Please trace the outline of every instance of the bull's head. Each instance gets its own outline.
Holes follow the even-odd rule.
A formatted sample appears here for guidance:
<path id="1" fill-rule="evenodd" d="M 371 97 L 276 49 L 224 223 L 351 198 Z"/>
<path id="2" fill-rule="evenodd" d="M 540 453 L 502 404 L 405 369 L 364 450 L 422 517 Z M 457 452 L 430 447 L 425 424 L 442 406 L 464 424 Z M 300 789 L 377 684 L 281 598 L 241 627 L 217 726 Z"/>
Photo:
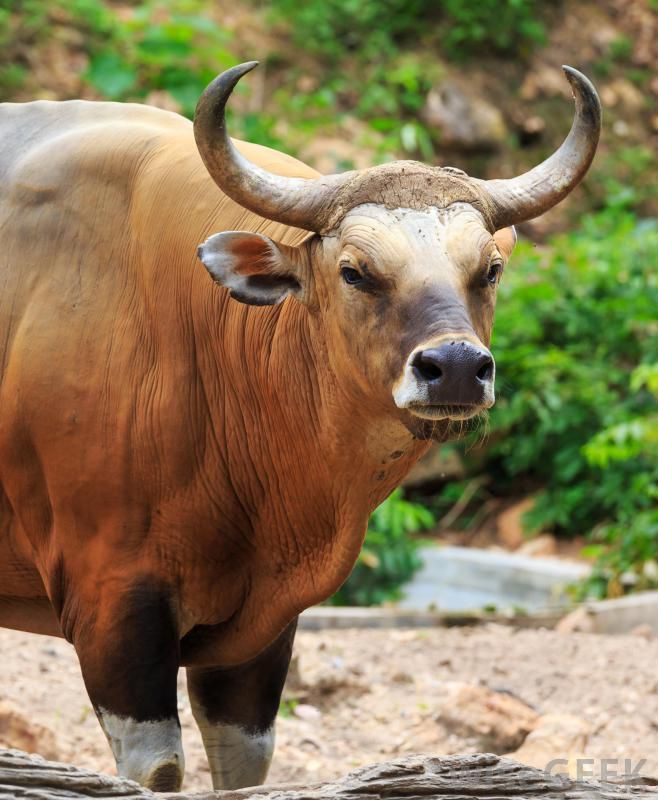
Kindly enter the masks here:
<path id="1" fill-rule="evenodd" d="M 452 168 L 442 168 L 406 161 L 314 179 L 279 177 L 248 161 L 235 147 L 226 133 L 225 104 L 238 80 L 257 65 L 253 61 L 226 71 L 207 88 L 197 107 L 194 129 L 198 147 L 208 171 L 222 190 L 239 204 L 266 218 L 315 233 L 294 249 L 252 232 L 231 232 L 214 235 L 200 247 L 200 257 L 215 279 L 242 302 L 261 305 L 278 303 L 291 293 L 321 317 L 333 368 L 353 375 L 356 384 L 379 406 L 397 415 L 417 436 L 434 429 L 436 420 L 464 420 L 493 405 L 495 362 L 489 349 L 497 286 L 515 241 L 513 225 L 530 219 L 553 207 L 579 183 L 592 161 L 599 138 L 601 112 L 597 93 L 586 77 L 570 67 L 563 68 L 575 94 L 576 112 L 571 131 L 562 146 L 548 159 L 522 176 L 506 180 L 478 180 Z"/>

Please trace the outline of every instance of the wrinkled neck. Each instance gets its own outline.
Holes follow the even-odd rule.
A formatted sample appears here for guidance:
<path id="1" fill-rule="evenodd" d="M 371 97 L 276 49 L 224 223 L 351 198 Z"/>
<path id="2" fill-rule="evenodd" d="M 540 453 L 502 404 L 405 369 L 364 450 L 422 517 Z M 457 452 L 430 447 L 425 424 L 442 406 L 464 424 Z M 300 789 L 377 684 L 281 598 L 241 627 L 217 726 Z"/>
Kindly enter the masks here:
<path id="1" fill-rule="evenodd" d="M 257 308 L 239 304 L 221 290 L 215 290 L 215 305 L 206 304 L 203 324 L 197 334 L 200 378 L 210 399 L 209 412 L 214 419 L 225 425 L 236 419 L 243 430 L 230 433 L 240 439 L 256 470 L 288 470 L 282 479 L 304 481 L 312 474 L 318 492 L 339 502 L 353 503 L 361 515 L 368 513 L 397 485 L 428 445 L 415 439 L 397 419 L 371 415 L 361 389 L 331 369 L 327 351 L 327 335 L 320 318 L 292 299 L 276 307 Z M 218 430 L 215 438 L 222 441 Z"/>

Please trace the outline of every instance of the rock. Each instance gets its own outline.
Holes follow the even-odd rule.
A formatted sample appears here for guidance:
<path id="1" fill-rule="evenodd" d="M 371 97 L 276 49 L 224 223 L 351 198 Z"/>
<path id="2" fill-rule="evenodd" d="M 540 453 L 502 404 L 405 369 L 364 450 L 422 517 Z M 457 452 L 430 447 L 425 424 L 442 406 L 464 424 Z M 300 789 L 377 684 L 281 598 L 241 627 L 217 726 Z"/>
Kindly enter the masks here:
<path id="1" fill-rule="evenodd" d="M 38 754 L 47 759 L 56 760 L 60 757 L 54 733 L 48 728 L 42 725 L 30 722 L 18 708 L 8 701 L 0 701 L 0 747 L 14 748 Z"/>
<path id="2" fill-rule="evenodd" d="M 602 101 L 605 106 L 612 107 L 621 106 L 626 111 L 633 113 L 640 112 L 645 106 L 645 97 L 642 91 L 629 81 L 624 79 L 618 79 L 609 83 L 602 87 L 600 95 Z"/>
<path id="3" fill-rule="evenodd" d="M 301 704 L 296 705 L 293 711 L 294 715 L 299 718 L 308 721 L 315 721 L 321 718 L 322 714 L 318 708 L 309 704 L 299 703 Z"/>
<path id="4" fill-rule="evenodd" d="M 534 498 L 527 498 L 515 503 L 499 514 L 496 521 L 497 533 L 497 539 L 506 548 L 513 550 L 524 544 L 525 540 L 522 519 L 523 515 L 533 507 L 534 503 Z"/>
<path id="5" fill-rule="evenodd" d="M 595 632 L 595 625 L 593 617 L 590 611 L 586 607 L 582 606 L 562 617 L 555 626 L 555 630 L 560 633 L 567 634 L 576 632 L 591 633 Z"/>
<path id="6" fill-rule="evenodd" d="M 517 552 L 524 555 L 538 557 L 551 556 L 557 554 L 557 543 L 554 536 L 550 534 L 542 534 L 525 542 L 518 548 Z"/>
<path id="7" fill-rule="evenodd" d="M 644 638 L 648 640 L 649 639 L 653 638 L 653 630 L 651 626 L 647 623 L 643 623 L 636 626 L 630 630 L 630 634 Z"/>
<path id="8" fill-rule="evenodd" d="M 538 719 L 538 714 L 522 701 L 508 694 L 494 691 L 485 687 L 461 683 L 447 683 L 446 688 L 446 698 L 435 719 L 449 732 L 472 739 L 474 746 L 487 752 L 502 753 L 519 748 L 530 731 L 534 729 Z"/>
<path id="9" fill-rule="evenodd" d="M 554 63 L 548 64 L 539 64 L 534 70 L 527 73 L 519 92 L 520 99 L 524 101 L 533 101 L 543 97 L 568 96 L 568 89 L 565 88 L 565 82 L 560 70 L 556 69 Z"/>
<path id="10" fill-rule="evenodd" d="M 567 759 L 569 763 L 564 765 L 560 771 L 570 773 L 571 767 L 583 756 L 592 727 L 584 720 L 576 716 L 565 714 L 550 714 L 539 718 L 536 727 L 530 732 L 520 748 L 507 754 L 523 764 L 541 769 L 549 769 L 556 759 Z"/>
<path id="11" fill-rule="evenodd" d="M 437 136 L 442 146 L 462 150 L 495 150 L 506 140 L 507 130 L 505 122 L 499 109 L 475 91 L 472 85 L 457 77 L 451 76 L 445 78 L 429 92 L 421 116 L 426 125 L 438 132 Z"/>

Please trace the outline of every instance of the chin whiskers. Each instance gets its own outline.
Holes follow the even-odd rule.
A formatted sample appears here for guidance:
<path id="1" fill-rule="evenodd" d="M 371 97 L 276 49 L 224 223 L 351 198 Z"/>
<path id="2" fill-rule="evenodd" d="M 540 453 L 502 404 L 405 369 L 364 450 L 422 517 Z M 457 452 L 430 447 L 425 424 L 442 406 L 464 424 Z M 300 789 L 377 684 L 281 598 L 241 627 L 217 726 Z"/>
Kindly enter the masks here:
<path id="1" fill-rule="evenodd" d="M 486 442 L 490 432 L 489 415 L 487 410 L 483 410 L 469 420 L 470 433 L 472 433 L 471 441 L 467 447 L 466 452 L 479 448 Z"/>

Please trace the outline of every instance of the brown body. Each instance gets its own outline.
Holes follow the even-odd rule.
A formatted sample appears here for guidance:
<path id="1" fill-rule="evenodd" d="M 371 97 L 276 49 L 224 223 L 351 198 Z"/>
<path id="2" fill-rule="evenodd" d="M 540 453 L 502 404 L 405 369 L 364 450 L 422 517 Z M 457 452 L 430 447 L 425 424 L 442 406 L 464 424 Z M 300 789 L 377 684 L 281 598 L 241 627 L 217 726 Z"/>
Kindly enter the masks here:
<path id="1" fill-rule="evenodd" d="M 494 364 L 489 348 L 498 280 L 516 239 L 510 225 L 558 202 L 581 179 L 594 153 L 599 121 L 596 92 L 582 75 L 567 72 L 577 92 L 577 115 L 570 135 L 556 155 L 518 180 L 481 182 L 456 171 L 406 162 L 325 178 L 294 159 L 256 145 L 232 144 L 225 131 L 224 106 L 233 86 L 252 64 L 228 70 L 206 89 L 193 126 L 177 115 L 136 105 L 44 102 L 0 108 L 0 541 L 0 625 L 66 637 L 76 648 L 87 689 L 122 773 L 160 791 L 179 788 L 184 770 L 175 690 L 178 667 L 186 665 L 191 700 L 217 789 L 254 784 L 264 779 L 273 748 L 273 727 L 299 611 L 331 595 L 347 577 L 359 553 L 369 516 L 429 445 L 493 404 Z"/>
<path id="2" fill-rule="evenodd" d="M 148 575 L 175 589 L 182 663 L 234 664 L 258 654 L 300 610 L 327 597 L 345 579 L 357 555 L 370 511 L 391 491 L 426 445 L 384 439 L 373 446 L 380 426 L 372 413 L 360 420 L 349 387 L 341 387 L 327 368 L 324 331 L 294 299 L 270 308 L 238 304 L 211 280 L 195 256 L 198 243 L 219 230 L 255 230 L 294 245 L 304 234 L 250 214 L 217 191 L 194 147 L 191 124 L 180 117 L 142 107 L 72 103 L 67 111 L 60 104 L 9 107 L 9 125 L 33 114 L 53 122 L 31 138 L 21 158 L 2 166 L 0 350 L 0 624 L 76 639 L 86 625 L 104 625 L 103 640 L 111 643 L 113 618 L 98 620 L 106 605 Z M 246 154 L 276 172 L 312 177 L 313 171 L 289 157 L 244 144 Z M 201 639 L 194 632 L 200 626 L 212 626 Z"/>

